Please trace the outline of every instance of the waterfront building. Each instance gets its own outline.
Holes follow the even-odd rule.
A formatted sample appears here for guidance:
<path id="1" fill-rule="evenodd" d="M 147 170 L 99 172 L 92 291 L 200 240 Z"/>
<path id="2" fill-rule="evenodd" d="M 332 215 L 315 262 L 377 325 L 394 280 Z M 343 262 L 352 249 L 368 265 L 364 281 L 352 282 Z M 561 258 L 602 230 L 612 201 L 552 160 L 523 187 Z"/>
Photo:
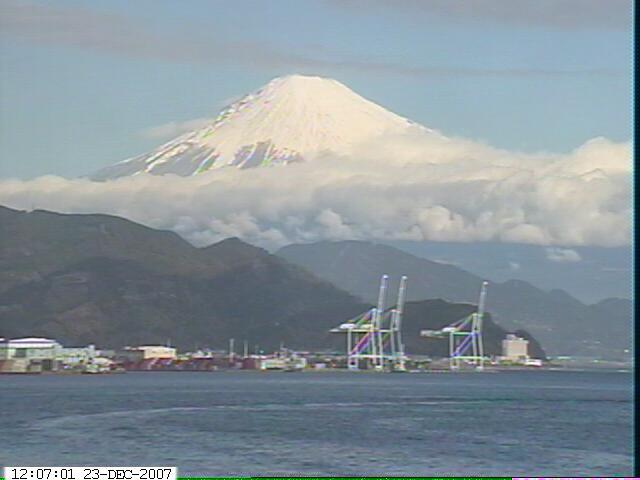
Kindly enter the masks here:
<path id="1" fill-rule="evenodd" d="M 37 360 L 54 360 L 62 347 L 57 341 L 45 338 L 27 337 L 29 338 L 9 339 L 3 339 L 0 343 L 0 359 L 6 360 L 16 358 L 23 358 Z"/>
<path id="2" fill-rule="evenodd" d="M 27 372 L 50 371 L 58 370 L 58 356 L 63 347 L 56 341 L 51 339 L 35 337 L 26 337 L 28 338 L 10 339 L 3 339 L 0 343 L 0 360 L 2 363 L 0 370 L 4 372 L 13 372 L 18 373 Z"/>
<path id="3" fill-rule="evenodd" d="M 61 348 L 57 357 L 58 361 L 65 366 L 70 367 L 76 367 L 90 364 L 98 356 L 94 345 L 89 345 L 85 347 L 63 347 Z"/>
<path id="4" fill-rule="evenodd" d="M 513 334 L 508 334 L 502 342 L 502 359 L 511 362 L 522 363 L 526 363 L 529 358 L 528 351 L 528 347 L 529 341 Z"/>
<path id="5" fill-rule="evenodd" d="M 147 346 L 126 347 L 120 352 L 118 356 L 130 362 L 136 362 L 151 359 L 175 360 L 177 357 L 177 353 L 176 349 L 172 347 L 153 345 L 145 345 Z"/>

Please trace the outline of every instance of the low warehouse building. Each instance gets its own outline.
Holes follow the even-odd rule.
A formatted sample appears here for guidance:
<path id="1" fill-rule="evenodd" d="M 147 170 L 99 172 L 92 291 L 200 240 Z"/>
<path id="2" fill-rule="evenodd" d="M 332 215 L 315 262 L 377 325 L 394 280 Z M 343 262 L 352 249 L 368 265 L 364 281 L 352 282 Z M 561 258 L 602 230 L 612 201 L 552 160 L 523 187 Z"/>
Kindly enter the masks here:
<path id="1" fill-rule="evenodd" d="M 0 358 L 3 362 L 3 371 L 38 371 L 52 371 L 57 370 L 58 364 L 57 358 L 62 350 L 62 346 L 56 341 L 51 339 L 32 337 L 8 340 L 3 340 L 0 344 Z"/>

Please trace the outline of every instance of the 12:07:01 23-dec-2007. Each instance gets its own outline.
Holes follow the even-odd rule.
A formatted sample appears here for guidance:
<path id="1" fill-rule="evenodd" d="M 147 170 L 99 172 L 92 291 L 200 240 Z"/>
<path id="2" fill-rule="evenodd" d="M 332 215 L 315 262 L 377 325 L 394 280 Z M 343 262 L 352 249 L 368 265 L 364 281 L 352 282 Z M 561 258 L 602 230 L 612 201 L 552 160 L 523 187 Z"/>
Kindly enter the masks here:
<path id="1" fill-rule="evenodd" d="M 5 467 L 4 472 L 5 480 L 176 480 L 176 467 Z"/>

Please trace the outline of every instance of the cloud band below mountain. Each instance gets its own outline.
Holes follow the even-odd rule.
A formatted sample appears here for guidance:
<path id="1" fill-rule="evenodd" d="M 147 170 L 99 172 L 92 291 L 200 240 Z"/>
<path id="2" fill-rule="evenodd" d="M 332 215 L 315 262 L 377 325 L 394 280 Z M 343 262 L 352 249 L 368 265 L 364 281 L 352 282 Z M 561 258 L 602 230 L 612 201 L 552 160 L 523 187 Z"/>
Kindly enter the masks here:
<path id="1" fill-rule="evenodd" d="M 403 138 L 384 138 L 355 150 L 353 157 L 343 158 L 327 155 L 302 163 L 279 167 L 240 170 L 225 168 L 192 177 L 140 175 L 102 183 L 48 176 L 26 181 L 0 180 L 0 204 L 22 209 L 39 208 L 63 212 L 116 214 L 157 228 L 174 230 L 195 244 L 204 245 L 229 236 L 238 236 L 250 242 L 271 246 L 328 239 L 392 239 L 472 242 L 477 241 L 497 241 L 556 246 L 621 246 L 630 244 L 630 146 L 596 138 L 567 155 L 542 154 L 530 155 L 503 151 L 473 142 L 439 137 L 407 136 Z"/>

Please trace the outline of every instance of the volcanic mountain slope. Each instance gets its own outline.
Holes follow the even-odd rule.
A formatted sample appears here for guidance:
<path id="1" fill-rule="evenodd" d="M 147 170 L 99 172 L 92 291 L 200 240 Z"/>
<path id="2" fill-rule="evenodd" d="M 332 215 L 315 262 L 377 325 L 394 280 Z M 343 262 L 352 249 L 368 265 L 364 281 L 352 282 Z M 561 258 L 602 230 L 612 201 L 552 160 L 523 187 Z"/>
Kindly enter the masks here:
<path id="1" fill-rule="evenodd" d="M 283 341 L 292 346 L 318 346 L 329 339 L 328 331 L 338 319 L 347 318 L 367 308 L 365 304 L 302 269 L 264 251 L 235 239 L 229 239 L 206 248 L 196 248 L 172 233 L 151 229 L 120 218 L 104 215 L 66 215 L 43 211 L 23 212 L 2 208 L 0 212 L 0 264 L 4 282 L 0 299 L 0 337 L 44 335 L 54 337 L 66 343 L 94 343 L 104 346 L 120 346 L 132 343 L 165 342 L 169 338 L 178 346 L 216 345 L 223 346 L 232 335 L 273 348 Z"/>
<path id="2" fill-rule="evenodd" d="M 354 146 L 386 133 L 400 133 L 415 129 L 432 134 L 437 133 L 399 116 L 360 96 L 336 80 L 311 76 L 292 75 L 277 78 L 223 110 L 209 125 L 181 136 L 159 147 L 153 151 L 100 170 L 91 177 L 95 180 L 104 180 L 143 173 L 159 175 L 170 173 L 182 176 L 189 176 L 209 170 L 230 166 L 240 168 L 285 164 L 313 159 L 316 155 L 326 152 L 348 155 Z"/>
<path id="3" fill-rule="evenodd" d="M 544 291 L 524 281 L 510 280 L 503 283 L 491 283 L 487 298 L 487 309 L 492 312 L 498 324 L 514 330 L 524 328 L 540 340 L 550 355 L 580 355 L 616 359 L 628 357 L 631 334 L 630 321 L 630 301 L 622 299 L 607 301 L 591 306 L 582 303 L 562 290 Z M 414 256 L 389 246 L 357 241 L 341 241 L 287 246 L 278 251 L 277 255 L 302 267 L 341 288 L 369 302 L 375 302 L 378 280 L 383 273 L 391 275 L 391 289 L 398 287 L 392 283 L 405 273 L 409 277 L 408 300 L 441 299 L 451 302 L 477 302 L 482 278 L 454 266 L 431 261 Z"/>
<path id="4" fill-rule="evenodd" d="M 224 348 L 230 338 L 245 340 L 266 350 L 276 349 L 282 340 L 292 348 L 344 348 L 344 338 L 329 333 L 329 329 L 372 307 L 368 304 L 276 256 L 236 239 L 228 239 L 205 248 L 193 247 L 176 235 L 148 228 L 120 218 L 103 215 L 66 215 L 43 211 L 27 213 L 0 207 L 0 255 L 5 281 L 0 297 L 0 337 L 43 336 L 56 338 L 66 344 L 94 343 L 102 347 L 119 347 L 129 344 L 171 342 L 181 348 L 211 347 Z M 407 303 L 405 322 L 405 341 L 409 352 L 433 355 L 445 354 L 446 345 L 419 338 L 420 329 L 438 328 L 469 314 L 475 307 L 469 304 L 453 304 L 441 301 Z M 485 339 L 488 353 L 499 353 L 500 342 L 506 332 L 487 316 Z"/>
<path id="5" fill-rule="evenodd" d="M 42 210 L 23 212 L 0 206 L 0 292 L 27 281 L 40 279 L 48 274 L 89 258 L 100 257 L 134 261 L 143 265 L 153 272 L 211 276 L 225 269 L 224 259 L 204 255 L 175 233 L 155 230 L 119 217 L 99 214 L 85 215 L 78 214 L 68 215 Z"/>
<path id="6" fill-rule="evenodd" d="M 293 348 L 314 348 L 331 344 L 329 328 L 339 319 L 354 315 L 366 307 L 347 294 L 273 258 L 264 252 L 246 264 L 232 271 L 206 279 L 180 275 L 165 275 L 154 273 L 136 262 L 102 257 L 85 260 L 50 274 L 39 280 L 15 287 L 0 296 L 0 332 L 7 337 L 40 335 L 55 338 L 67 344 L 94 343 L 104 347 L 118 347 L 131 344 L 164 344 L 167 340 L 181 348 L 213 347 L 224 348 L 230 338 L 244 339 L 265 349 L 275 349 L 282 341 Z"/>

